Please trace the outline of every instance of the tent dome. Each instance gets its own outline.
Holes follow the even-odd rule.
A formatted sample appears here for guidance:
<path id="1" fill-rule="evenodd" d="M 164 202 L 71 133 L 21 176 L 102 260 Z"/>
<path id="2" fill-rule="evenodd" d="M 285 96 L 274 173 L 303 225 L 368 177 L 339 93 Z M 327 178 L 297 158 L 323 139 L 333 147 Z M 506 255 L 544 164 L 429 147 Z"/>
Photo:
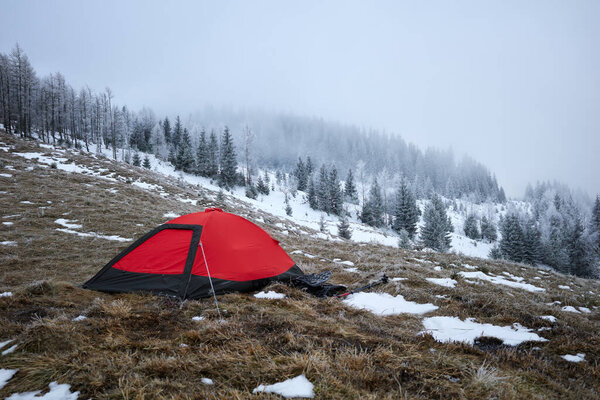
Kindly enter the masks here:
<path id="1" fill-rule="evenodd" d="M 273 281 L 288 281 L 303 274 L 275 239 L 255 224 L 239 216 L 214 208 L 178 217 L 150 231 L 113 259 L 91 279 L 84 284 L 84 288 L 110 292 L 124 292 L 145 291 L 193 299 L 212 296 L 209 276 L 216 294 L 238 291 L 250 291 L 258 289 Z"/>

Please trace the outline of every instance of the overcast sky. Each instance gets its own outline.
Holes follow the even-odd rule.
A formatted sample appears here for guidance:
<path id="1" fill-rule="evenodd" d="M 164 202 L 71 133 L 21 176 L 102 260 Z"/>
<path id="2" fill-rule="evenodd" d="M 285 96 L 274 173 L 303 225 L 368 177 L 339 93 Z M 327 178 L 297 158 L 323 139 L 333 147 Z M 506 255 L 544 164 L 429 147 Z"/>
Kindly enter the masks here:
<path id="1" fill-rule="evenodd" d="M 98 91 L 110 85 L 118 102 L 136 108 L 148 105 L 160 114 L 186 114 L 209 104 L 290 112 L 382 129 L 422 146 L 452 147 L 457 154 L 468 153 L 491 168 L 509 195 L 521 196 L 527 182 L 554 178 L 594 194 L 600 190 L 600 1 L 381 1 L 191 1 L 1 1 L 0 51 L 7 53 L 19 41 L 40 76 L 60 70 L 75 88 L 87 84 Z"/>

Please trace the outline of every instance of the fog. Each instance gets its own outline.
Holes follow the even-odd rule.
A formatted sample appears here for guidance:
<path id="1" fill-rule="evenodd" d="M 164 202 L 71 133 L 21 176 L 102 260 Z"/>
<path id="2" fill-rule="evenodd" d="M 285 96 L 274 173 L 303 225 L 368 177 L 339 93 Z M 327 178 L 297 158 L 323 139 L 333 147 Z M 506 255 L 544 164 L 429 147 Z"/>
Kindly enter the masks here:
<path id="1" fill-rule="evenodd" d="M 600 1 L 404 2 L 297 1 L 208 2 L 16 1 L 0 0 L 2 19 L 0 26 L 0 51 L 8 52 L 18 41 L 41 76 L 59 70 L 74 87 L 87 85 L 98 91 L 109 85 L 115 94 L 115 101 L 137 109 L 147 105 L 161 115 L 189 115 L 208 105 L 308 115 L 396 134 L 422 147 L 452 148 L 457 154 L 467 153 L 489 167 L 510 196 L 522 196 L 527 183 L 554 178 L 591 194 L 600 193 L 600 57 Z"/>

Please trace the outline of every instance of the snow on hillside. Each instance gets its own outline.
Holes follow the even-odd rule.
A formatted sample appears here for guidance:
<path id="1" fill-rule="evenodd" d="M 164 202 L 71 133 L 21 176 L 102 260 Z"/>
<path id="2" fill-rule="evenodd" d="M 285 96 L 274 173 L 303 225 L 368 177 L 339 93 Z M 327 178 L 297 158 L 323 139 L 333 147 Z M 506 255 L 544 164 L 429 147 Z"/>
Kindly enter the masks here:
<path id="1" fill-rule="evenodd" d="M 318 231 L 317 237 L 335 241 L 341 241 L 337 234 L 339 220 L 337 216 L 311 209 L 308 204 L 307 194 L 301 191 L 291 191 L 284 185 L 277 184 L 274 173 L 268 172 L 271 190 L 270 195 L 261 195 L 255 200 L 245 197 L 245 187 L 236 187 L 228 194 L 248 204 L 256 210 L 265 212 L 298 225 Z M 463 200 L 444 200 L 449 206 L 447 211 L 455 231 L 451 234 L 452 252 L 474 257 L 487 258 L 494 243 L 469 239 L 464 234 L 463 227 L 466 216 L 471 213 L 487 217 L 497 224 L 500 217 L 512 209 L 530 212 L 530 205 L 524 202 L 510 201 L 506 204 L 487 203 L 476 204 Z M 68 172 L 85 174 L 116 182 L 122 178 L 101 168 L 93 168 L 76 164 L 69 159 L 67 151 L 62 148 L 41 144 L 43 148 L 51 152 L 52 156 L 36 152 L 13 154 L 32 160 L 36 160 L 39 166 L 56 168 Z M 394 247 L 398 246 L 398 235 L 389 228 L 373 228 L 360 222 L 359 217 L 361 205 L 345 203 L 345 207 L 350 211 L 349 221 L 352 234 L 351 240 L 358 243 L 376 243 Z M 152 155 L 148 156 L 152 170 L 160 174 L 178 179 L 193 185 L 197 185 L 217 193 L 222 189 L 210 179 L 178 171 L 169 163 L 161 160 Z M 140 181 L 131 183 L 141 189 L 155 192 L 164 197 L 168 196 L 161 186 Z M 291 229 L 308 235 L 308 232 L 285 224 L 280 224 L 281 233 L 288 234 Z M 100 154 L 92 154 L 92 157 L 104 156 L 112 160 L 112 150 L 103 148 Z M 287 216 L 285 209 L 286 193 L 293 215 Z M 428 200 L 418 200 L 418 206 L 423 213 Z M 177 199 L 181 201 L 196 205 L 196 199 Z M 422 217 L 418 224 L 418 230 L 423 226 Z M 124 153 L 120 149 L 119 156 Z M 3 147 L 4 152 L 9 149 Z M 264 176 L 264 171 L 259 172 Z M 256 221 L 261 222 L 257 217 Z"/>

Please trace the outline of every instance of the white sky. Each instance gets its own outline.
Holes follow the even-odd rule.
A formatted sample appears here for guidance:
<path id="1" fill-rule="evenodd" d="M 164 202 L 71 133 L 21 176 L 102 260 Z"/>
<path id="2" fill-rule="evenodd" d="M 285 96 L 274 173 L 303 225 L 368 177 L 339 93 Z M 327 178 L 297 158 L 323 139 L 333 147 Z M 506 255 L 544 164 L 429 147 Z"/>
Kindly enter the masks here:
<path id="1" fill-rule="evenodd" d="M 509 195 L 521 196 L 528 181 L 557 179 L 595 195 L 600 187 L 600 1 L 360 1 L 193 1 L 0 1 L 0 51 L 7 53 L 19 41 L 40 75 L 60 71 L 75 88 L 86 84 L 98 91 L 110 85 L 118 102 L 136 108 L 148 106 L 161 114 L 187 114 L 208 104 L 291 112 L 382 129 L 397 134 L 421 146 L 452 147 L 457 154 L 468 153 L 491 168 Z"/>

